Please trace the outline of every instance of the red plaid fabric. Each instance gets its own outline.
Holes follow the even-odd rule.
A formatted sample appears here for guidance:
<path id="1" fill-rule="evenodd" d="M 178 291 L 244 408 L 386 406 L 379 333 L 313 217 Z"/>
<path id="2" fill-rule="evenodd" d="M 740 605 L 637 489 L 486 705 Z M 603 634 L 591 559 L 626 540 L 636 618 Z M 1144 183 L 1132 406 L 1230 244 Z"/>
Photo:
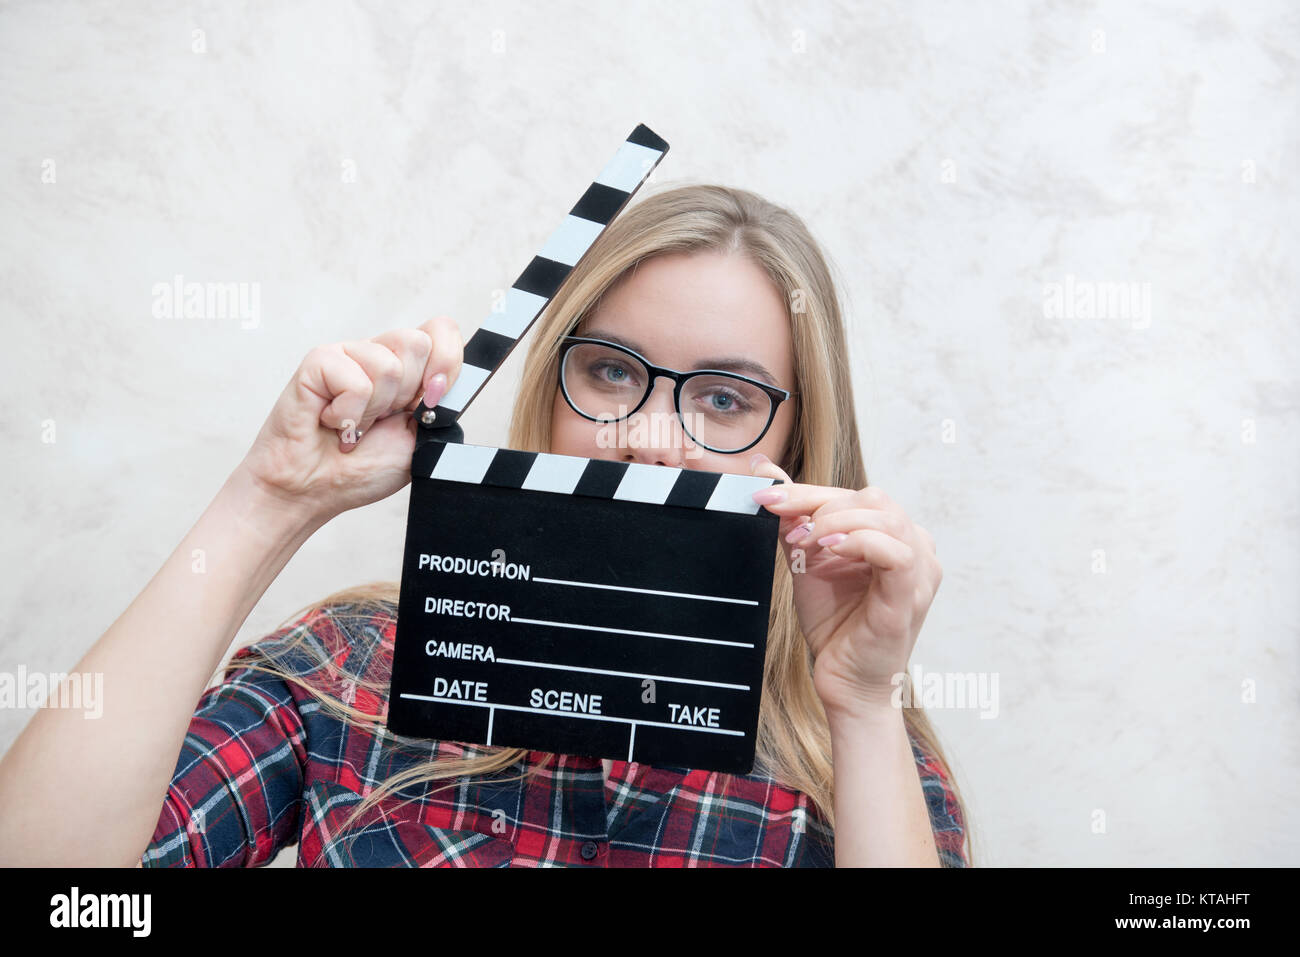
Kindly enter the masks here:
<path id="1" fill-rule="evenodd" d="M 513 766 L 489 776 L 462 776 L 404 789 L 367 811 L 337 843 L 340 827 L 364 797 L 391 775 L 434 759 L 462 758 L 500 750 L 468 744 L 397 737 L 385 729 L 355 728 L 330 715 L 304 687 L 243 667 L 203 694 L 192 720 L 151 842 L 140 860 L 145 867 L 253 867 L 267 865 L 283 848 L 297 845 L 297 866 L 433 867 L 579 866 L 596 867 L 730 866 L 834 867 L 833 835 L 806 795 L 781 786 L 759 769 L 746 776 L 616 761 L 607 784 L 599 758 L 531 752 Z M 236 661 L 272 660 L 295 676 L 314 669 L 308 651 L 286 647 L 298 637 L 342 670 L 325 681 L 317 669 L 312 681 L 369 714 L 386 714 L 386 698 L 358 687 L 349 675 L 386 680 L 391 661 L 396 609 L 358 617 L 353 608 L 327 608 L 236 652 Z M 942 864 L 964 868 L 962 821 L 957 802 L 938 763 L 912 742 Z M 536 767 L 536 776 L 520 780 L 521 772 Z"/>

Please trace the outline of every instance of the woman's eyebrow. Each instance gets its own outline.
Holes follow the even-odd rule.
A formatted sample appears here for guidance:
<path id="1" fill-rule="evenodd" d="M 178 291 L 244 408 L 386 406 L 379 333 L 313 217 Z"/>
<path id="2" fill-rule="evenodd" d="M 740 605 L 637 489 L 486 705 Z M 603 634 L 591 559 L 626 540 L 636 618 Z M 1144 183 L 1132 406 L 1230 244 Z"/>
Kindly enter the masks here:
<path id="1" fill-rule="evenodd" d="M 766 381 L 776 387 L 776 378 L 766 367 L 755 361 L 741 357 L 717 357 L 702 359 L 696 362 L 692 369 L 714 369 L 737 372 Z M 601 330 L 589 330 L 583 333 L 585 337 L 606 340 L 645 355 L 645 351 L 639 344 L 620 336 Z"/>

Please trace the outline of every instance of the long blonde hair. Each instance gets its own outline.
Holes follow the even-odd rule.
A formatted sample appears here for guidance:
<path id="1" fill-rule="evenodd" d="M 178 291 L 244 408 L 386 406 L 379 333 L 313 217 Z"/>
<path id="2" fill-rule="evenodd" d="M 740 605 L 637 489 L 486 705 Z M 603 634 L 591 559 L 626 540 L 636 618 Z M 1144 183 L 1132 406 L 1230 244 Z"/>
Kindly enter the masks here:
<path id="1" fill-rule="evenodd" d="M 598 308 L 602 295 L 640 262 L 656 255 L 710 250 L 745 255 L 762 267 L 783 296 L 791 324 L 796 398 L 794 427 L 782 466 L 795 482 L 860 490 L 868 484 L 859 441 L 844 325 L 830 270 L 815 240 L 797 216 L 751 192 L 718 185 L 693 184 L 652 192 L 625 210 L 598 239 L 536 323 L 510 425 L 508 447 L 528 451 L 550 451 L 551 404 L 555 401 L 559 342 Z M 806 794 L 829 827 L 834 828 L 832 752 L 828 721 L 812 680 L 813 658 L 797 622 L 790 571 L 779 546 L 774 553 L 774 579 L 756 751 L 756 767 L 784 786 Z M 382 707 L 360 709 L 351 703 L 363 688 L 379 703 L 386 698 L 391 661 L 366 655 L 366 674 L 335 672 L 336 661 L 320 660 L 321 669 L 286 670 L 241 658 L 222 669 L 253 668 L 299 683 L 340 719 L 383 736 L 394 748 L 414 746 L 387 731 Z M 496 773 L 520 762 L 528 748 L 466 748 L 466 756 L 417 764 L 389 778 L 361 802 L 339 831 L 345 831 L 368 810 L 394 792 L 441 780 Z M 348 605 L 348 615 L 367 620 L 376 613 L 395 615 L 400 583 L 375 583 L 342 590 L 297 612 L 286 621 Z M 973 864 L 972 841 L 965 805 L 933 728 L 920 707 L 907 707 L 903 714 L 909 736 L 941 764 L 957 797 L 967 862 Z M 328 693 L 346 683 L 348 702 Z M 312 632 L 301 623 L 293 647 Z M 523 776 L 538 773 L 544 765 L 533 765 Z M 321 688 L 306 683 L 311 673 Z"/>

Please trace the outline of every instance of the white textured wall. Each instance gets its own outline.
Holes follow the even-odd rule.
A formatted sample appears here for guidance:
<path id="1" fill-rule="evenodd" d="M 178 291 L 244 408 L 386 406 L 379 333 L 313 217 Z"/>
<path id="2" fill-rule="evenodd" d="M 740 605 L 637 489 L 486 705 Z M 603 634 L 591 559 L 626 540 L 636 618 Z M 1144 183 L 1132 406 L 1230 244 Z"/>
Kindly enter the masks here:
<path id="1" fill-rule="evenodd" d="M 946 577 L 912 660 L 923 669 L 998 674 L 998 718 L 956 709 L 932 712 L 970 803 L 981 861 L 991 864 L 1294 864 L 1297 842 L 1298 459 L 1297 12 L 1291 2 L 939 3 L 322 3 L 244 5 L 7 3 L 0 11 L 0 267 L 6 467 L 0 670 L 69 670 L 155 573 L 238 461 L 297 363 L 314 344 L 369 336 L 446 311 L 470 334 L 630 128 L 644 121 L 672 144 L 657 181 L 719 181 L 756 190 L 802 214 L 842 273 L 850 314 L 869 474 L 935 534 Z M 264 633 L 295 607 L 350 583 L 399 576 L 406 492 L 331 523 L 300 551 L 254 611 L 238 641 Z M 260 284 L 260 323 L 154 318 L 151 288 L 174 277 Z M 1045 287 L 1073 281 L 1147 284 L 1150 316 L 1055 317 L 1044 310 Z M 464 419 L 471 442 L 501 444 L 522 348 Z M 12 742 L 31 712 L 0 710 L 0 749 Z"/>

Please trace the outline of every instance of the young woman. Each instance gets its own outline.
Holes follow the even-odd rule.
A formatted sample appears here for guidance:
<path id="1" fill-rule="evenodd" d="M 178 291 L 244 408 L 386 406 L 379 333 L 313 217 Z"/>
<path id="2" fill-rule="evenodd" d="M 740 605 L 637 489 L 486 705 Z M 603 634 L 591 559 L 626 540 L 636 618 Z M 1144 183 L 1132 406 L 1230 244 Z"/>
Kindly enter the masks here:
<path id="1" fill-rule="evenodd" d="M 416 406 L 434 406 L 461 369 L 462 340 L 450 319 L 312 350 L 282 394 L 245 459 L 161 570 L 75 669 L 105 674 L 104 717 L 92 723 L 53 708 L 39 711 L 0 764 L 0 860 L 7 863 L 257 867 L 296 842 L 299 866 L 490 866 L 564 864 L 588 866 L 967 866 L 971 861 L 963 804 L 935 735 L 921 711 L 891 702 L 941 578 L 933 541 L 885 492 L 868 485 L 858 440 L 845 335 L 831 272 L 799 218 L 747 191 L 698 184 L 650 194 L 616 218 L 537 323 L 513 413 L 509 448 L 782 478 L 787 485 L 754 496 L 781 519 L 754 772 L 737 775 L 395 736 L 384 728 L 398 584 L 346 589 L 290 617 L 283 629 L 236 652 L 212 687 L 203 690 L 248 613 L 299 546 L 334 515 L 385 498 L 408 483 Z M 644 398 L 618 443 L 597 404 Z M 674 379 L 648 365 L 687 375 L 675 402 Z"/>

